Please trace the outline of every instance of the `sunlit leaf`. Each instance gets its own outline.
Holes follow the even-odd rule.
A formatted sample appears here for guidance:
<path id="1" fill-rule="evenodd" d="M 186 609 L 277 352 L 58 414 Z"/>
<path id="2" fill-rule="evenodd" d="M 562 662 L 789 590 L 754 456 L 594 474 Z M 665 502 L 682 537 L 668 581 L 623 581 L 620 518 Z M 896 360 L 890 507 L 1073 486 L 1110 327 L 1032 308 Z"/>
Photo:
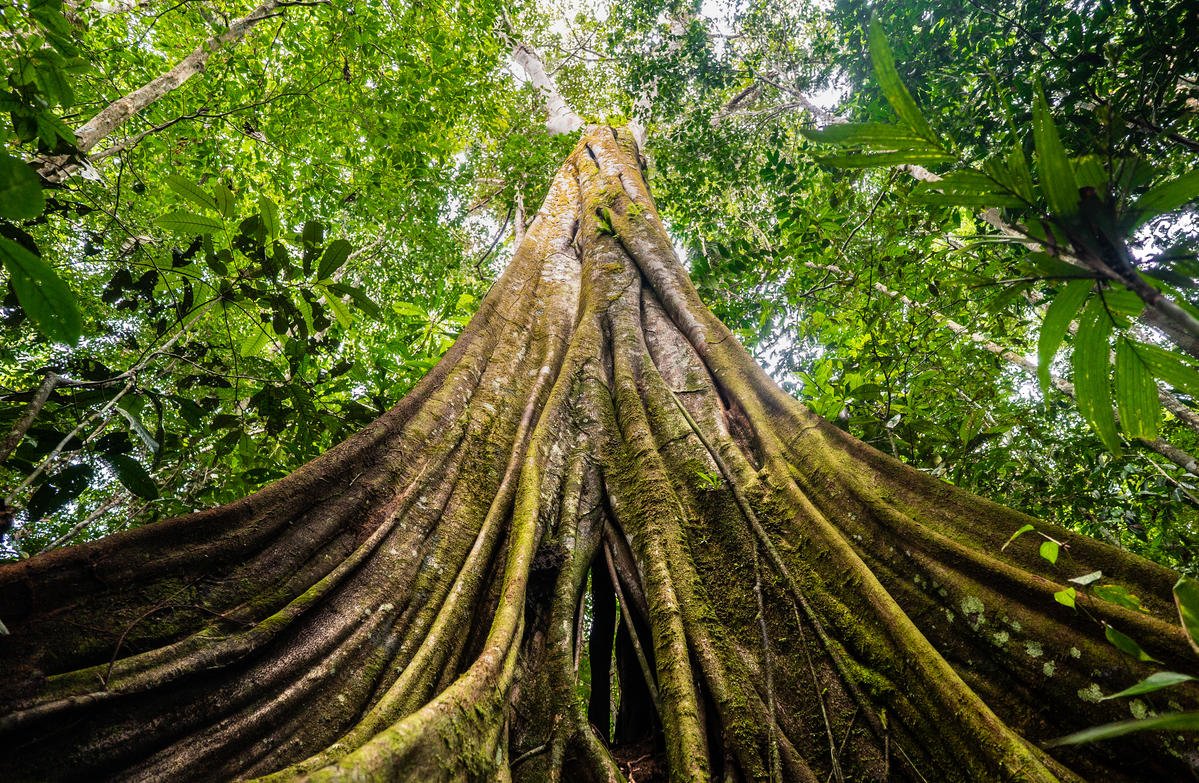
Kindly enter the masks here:
<path id="1" fill-rule="evenodd" d="M 1115 372 L 1116 401 L 1122 429 L 1128 438 L 1143 438 L 1152 440 L 1157 437 L 1158 422 L 1160 414 L 1160 404 L 1157 387 L 1150 371 L 1144 360 L 1140 357 L 1131 341 L 1121 338 L 1116 344 Z"/>
<path id="2" fill-rule="evenodd" d="M 1174 598 L 1182 626 L 1195 652 L 1199 654 L 1199 580 L 1194 579 L 1183 575 L 1174 586 L 1173 591 Z"/>
<path id="3" fill-rule="evenodd" d="M 1033 136 L 1036 149 L 1041 188 L 1044 193 L 1050 212 L 1060 217 L 1069 218 L 1077 214 L 1079 203 L 1079 193 L 1072 165 L 1061 142 L 1042 88 L 1038 83 L 1035 88 L 1033 107 Z"/>
<path id="4" fill-rule="evenodd" d="M 188 236 L 221 232 L 224 226 L 221 220 L 181 210 L 175 210 L 159 217 L 154 221 L 161 227 L 180 234 Z"/>
<path id="5" fill-rule="evenodd" d="M 1193 681 L 1197 678 L 1190 675 L 1166 671 L 1155 673 L 1134 685 L 1121 691 L 1101 698 L 1101 701 L 1149 693 L 1176 685 L 1183 682 Z"/>
<path id="6" fill-rule="evenodd" d="M 82 334 L 82 319 L 75 296 L 67 285 L 49 265 L 21 245 L 6 238 L 0 237 L 0 260 L 10 276 L 11 283 L 21 307 L 42 333 L 54 341 L 74 345 Z"/>
<path id="7" fill-rule="evenodd" d="M 170 174 L 165 177 L 166 184 L 175 192 L 198 206 L 215 212 L 219 212 L 216 199 L 200 186 L 188 179 L 178 175 Z"/>
<path id="8" fill-rule="evenodd" d="M 1112 405 L 1110 377 L 1110 350 L 1109 339 L 1112 329 L 1112 323 L 1101 297 L 1094 297 L 1084 310 L 1080 320 L 1072 359 L 1074 385 L 1080 411 L 1109 450 L 1117 454 L 1122 453 Z"/>
<path id="9" fill-rule="evenodd" d="M 1124 653 L 1140 661 L 1161 663 L 1144 651 L 1136 641 L 1109 625 L 1105 625 L 1105 636 L 1111 644 Z"/>
<path id="10" fill-rule="evenodd" d="M 1052 361 L 1077 313 L 1093 287 L 1093 281 L 1085 278 L 1070 281 L 1058 291 L 1049 305 L 1042 323 L 1038 339 L 1038 377 L 1043 395 L 1047 397 L 1051 379 L 1050 372 Z"/>
<path id="11" fill-rule="evenodd" d="M 874 69 L 884 96 L 903 122 L 907 125 L 919 136 L 937 144 L 937 136 L 923 116 L 907 88 L 903 83 L 896 68 L 893 55 L 883 28 L 877 17 L 872 17 L 869 28 L 869 46 Z"/>
<path id="12" fill-rule="evenodd" d="M 1042 542 L 1039 548 L 1039 552 L 1040 556 L 1052 564 L 1056 564 L 1058 558 L 1060 547 L 1058 542 L 1051 540 L 1047 540 Z"/>
<path id="13" fill-rule="evenodd" d="M 1059 738 L 1045 742 L 1044 746 L 1051 747 L 1089 743 L 1113 738 L 1136 732 L 1156 730 L 1199 730 L 1199 711 L 1192 712 L 1176 712 L 1147 718 L 1130 720 L 1106 724 L 1090 728 Z"/>

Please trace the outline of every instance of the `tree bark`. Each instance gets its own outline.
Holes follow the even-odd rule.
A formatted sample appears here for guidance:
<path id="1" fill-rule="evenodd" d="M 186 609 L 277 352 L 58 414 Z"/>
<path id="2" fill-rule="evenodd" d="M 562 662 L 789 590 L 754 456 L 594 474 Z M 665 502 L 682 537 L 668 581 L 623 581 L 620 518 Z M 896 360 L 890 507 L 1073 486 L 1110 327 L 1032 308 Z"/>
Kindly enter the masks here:
<path id="1" fill-rule="evenodd" d="M 1002 545 L 1028 519 L 904 466 L 817 418 L 776 386 L 697 297 L 657 214 L 629 131 L 592 126 L 564 165 L 512 261 L 451 351 L 394 410 L 322 457 L 247 499 L 3 567 L 0 571 L 0 617 L 12 632 L 0 640 L 0 737 L 3 780 L 381 780 L 622 781 L 629 769 L 667 769 L 670 780 L 1122 781 L 1179 779 L 1194 774 L 1195 743 L 1178 735 L 1137 735 L 1086 748 L 1043 750 L 1046 739 L 1128 715 L 1127 703 L 1097 701 L 1152 672 L 1105 641 L 1103 621 L 1133 637 L 1168 670 L 1194 671 L 1193 658 L 1170 605 L 1171 571 L 1043 522 L 1036 525 L 1068 547 L 1056 569 L 1040 558 L 1031 536 Z M 620 673 L 616 734 L 590 724 L 580 685 L 588 665 L 587 585 L 615 597 L 616 643 L 595 644 L 595 670 Z M 1053 601 L 1065 579 L 1098 569 L 1142 598 L 1147 614 L 1080 596 L 1081 613 Z M 1143 699 L 1146 710 L 1195 703 L 1199 690 L 1190 684 Z"/>

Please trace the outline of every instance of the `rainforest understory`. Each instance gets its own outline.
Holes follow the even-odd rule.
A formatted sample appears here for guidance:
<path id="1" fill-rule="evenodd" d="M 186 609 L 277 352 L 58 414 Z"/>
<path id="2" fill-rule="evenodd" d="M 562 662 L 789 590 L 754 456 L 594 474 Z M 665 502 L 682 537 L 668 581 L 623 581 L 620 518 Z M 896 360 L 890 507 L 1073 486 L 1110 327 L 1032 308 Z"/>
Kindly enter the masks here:
<path id="1" fill-rule="evenodd" d="M 1104 622 L 1137 639 L 1166 669 L 1189 671 L 1194 659 L 1170 603 L 1173 572 L 1097 541 L 1038 521 L 1037 528 L 1066 545 L 1060 570 L 1048 567 L 1031 536 L 1001 547 L 1030 518 L 971 495 L 881 454 L 811 413 L 774 383 L 700 300 L 655 209 L 632 132 L 592 125 L 564 164 L 512 261 L 450 352 L 399 405 L 352 439 L 245 500 L 0 567 L 0 617 L 12 634 L 0 637 L 3 780 L 295 780 L 708 781 L 1110 781 L 1194 779 L 1199 762 L 1195 740 L 1162 731 L 1082 747 L 1043 749 L 1045 740 L 1129 715 L 1127 703 L 1098 701 L 1155 671 L 1107 642 Z M 1148 614 L 1095 600 L 1080 611 L 1053 601 L 1067 577 L 1098 570 L 1142 598 Z M 1168 698 L 1193 709 L 1199 690 L 1188 682 Z"/>

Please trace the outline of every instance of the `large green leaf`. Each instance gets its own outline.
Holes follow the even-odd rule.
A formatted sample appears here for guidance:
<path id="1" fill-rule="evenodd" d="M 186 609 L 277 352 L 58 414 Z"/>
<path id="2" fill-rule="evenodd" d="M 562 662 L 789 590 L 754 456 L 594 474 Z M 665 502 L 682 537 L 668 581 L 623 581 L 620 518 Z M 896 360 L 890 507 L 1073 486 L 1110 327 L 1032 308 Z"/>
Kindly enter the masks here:
<path id="1" fill-rule="evenodd" d="M 315 286 L 322 295 L 337 320 L 344 328 L 349 329 L 353 323 L 353 319 L 350 310 L 337 294 L 322 285 Z"/>
<path id="2" fill-rule="evenodd" d="M 1047 396 L 1050 383 L 1050 366 L 1068 330 L 1070 324 L 1074 319 L 1093 286 L 1093 281 L 1089 279 L 1076 279 L 1068 282 L 1054 297 L 1048 308 L 1039 333 L 1038 342 L 1038 377 L 1043 395 Z"/>
<path id="3" fill-rule="evenodd" d="M 1117 431 L 1111 397 L 1110 370 L 1110 349 L 1109 340 L 1112 329 L 1112 322 L 1101 297 L 1094 297 L 1086 307 L 1080 319 L 1072 360 L 1074 385 L 1078 404 L 1083 415 L 1109 450 L 1117 454 L 1121 453 L 1121 446 Z"/>
<path id="4" fill-rule="evenodd" d="M 1135 224 L 1140 225 L 1158 215 L 1172 211 L 1199 197 L 1199 170 L 1195 170 L 1155 186 L 1140 197 L 1135 206 L 1137 216 Z"/>
<path id="5" fill-rule="evenodd" d="M 1045 746 L 1050 747 L 1088 743 L 1117 737 L 1136 732 L 1154 730 L 1199 730 L 1199 711 L 1192 712 L 1174 712 L 1147 718 L 1130 720 L 1106 724 L 1089 728 L 1066 736 L 1045 742 Z"/>
<path id="6" fill-rule="evenodd" d="M 1072 166 L 1061 142 L 1042 88 L 1038 83 L 1035 88 L 1033 107 L 1033 134 L 1039 168 L 1040 181 L 1050 212 L 1060 217 L 1069 218 L 1077 214 L 1079 205 L 1079 192 Z"/>
<path id="7" fill-rule="evenodd" d="M 45 203 L 38 177 L 26 163 L 19 159 L 0 152 L 0 217 L 17 220 L 36 218 L 44 209 Z"/>
<path id="8" fill-rule="evenodd" d="M 869 28 L 869 44 L 873 65 L 883 95 L 899 116 L 918 136 L 936 144 L 938 143 L 936 135 L 920 111 L 907 88 L 903 83 L 896 68 L 893 55 L 885 33 L 877 17 L 872 17 Z"/>
<path id="9" fill-rule="evenodd" d="M 217 204 L 213 196 L 197 184 L 188 179 L 178 175 L 171 174 L 166 176 L 166 184 L 175 192 L 202 208 L 215 212 L 219 211 Z"/>
<path id="10" fill-rule="evenodd" d="M 1117 341 L 1115 363 L 1116 402 L 1122 428 L 1127 438 L 1143 438 L 1152 440 L 1157 437 L 1160 404 L 1157 387 L 1149 368 L 1130 340 L 1122 338 Z"/>
<path id="11" fill-rule="evenodd" d="M 1184 393 L 1199 396 L 1199 370 L 1178 355 L 1158 346 L 1142 343 L 1136 343 L 1137 353 L 1146 363 L 1154 375 L 1175 389 Z"/>
<path id="12" fill-rule="evenodd" d="M 1105 635 L 1110 643 L 1122 652 L 1140 661 L 1161 663 L 1147 653 L 1143 649 L 1135 640 L 1109 625 L 1105 625 Z"/>
<path id="13" fill-rule="evenodd" d="M 50 266 L 21 245 L 6 238 L 0 237 L 0 259 L 10 276 L 17 298 L 25 312 L 43 334 L 52 340 L 73 345 L 79 340 L 82 330 L 82 321 L 76 298 L 67 285 Z"/>
<path id="14" fill-rule="evenodd" d="M 161 227 L 174 232 L 188 236 L 216 233 L 222 231 L 224 226 L 221 220 L 181 210 L 175 210 L 159 217 L 155 222 Z"/>
<path id="15" fill-rule="evenodd" d="M 159 495 L 157 486 L 149 474 L 139 461 L 127 455 L 121 454 L 108 454 L 105 458 L 113 468 L 120 482 L 136 496 L 149 500 L 157 499 Z"/>
<path id="16" fill-rule="evenodd" d="M 1025 205 L 1025 201 L 987 174 L 969 170 L 951 171 L 937 181 L 919 183 L 913 188 L 912 198 L 917 201 L 961 206 L 985 208 L 996 207 L 1020 207 Z"/>
<path id="17" fill-rule="evenodd" d="M 873 147 L 885 149 L 931 149 L 940 152 L 939 148 L 930 145 L 926 139 L 916 134 L 907 126 L 885 123 L 836 123 L 819 130 L 805 130 L 801 131 L 804 136 L 814 141 L 843 146 L 854 146 Z"/>
<path id="18" fill-rule="evenodd" d="M 845 153 L 819 157 L 820 162 L 842 168 L 864 168 L 901 165 L 913 165 L 929 166 L 952 162 L 956 159 L 952 156 L 932 150 L 898 150 L 886 152 Z"/>
<path id="19" fill-rule="evenodd" d="M 317 276 L 318 280 L 327 280 L 347 261 L 353 247 L 349 242 L 343 239 L 336 239 L 329 243 L 319 261 Z"/>

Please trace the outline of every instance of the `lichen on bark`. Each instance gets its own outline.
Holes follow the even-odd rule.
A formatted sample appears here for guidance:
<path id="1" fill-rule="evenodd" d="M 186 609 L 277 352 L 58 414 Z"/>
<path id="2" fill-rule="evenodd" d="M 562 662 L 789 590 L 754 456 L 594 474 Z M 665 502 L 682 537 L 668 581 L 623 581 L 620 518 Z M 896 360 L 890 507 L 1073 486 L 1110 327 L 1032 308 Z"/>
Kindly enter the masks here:
<path id="1" fill-rule="evenodd" d="M 825 423 L 779 389 L 700 301 L 655 210 L 632 133 L 599 125 L 585 130 L 507 269 L 449 354 L 404 401 L 360 434 L 260 493 L 229 505 L 0 568 L 0 617 L 13 633 L 0 641 L 5 690 L 0 699 L 4 780 L 160 779 L 623 781 L 633 746 L 675 781 L 982 780 L 1162 780 L 1195 774 L 1197 744 L 1183 735 L 1143 734 L 1081 750 L 1043 749 L 1044 740 L 1128 714 L 1127 704 L 1097 701 L 1152 671 L 1106 643 L 1104 621 L 1133 636 L 1168 669 L 1194 669 L 1185 638 L 1170 621 L 1171 572 L 1098 542 L 1037 523 L 1070 549 L 1070 570 L 1048 566 L 1030 539 L 1002 545 L 1028 518 L 909 469 Z M 1148 614 L 1096 601 L 1079 613 L 1052 600 L 1067 577 L 1099 569 L 1143 598 Z M 1199 692 L 1188 684 L 1170 692 L 1172 702 L 1194 704 Z M 1167 701 L 1150 694 L 1138 708 L 1165 710 Z"/>

